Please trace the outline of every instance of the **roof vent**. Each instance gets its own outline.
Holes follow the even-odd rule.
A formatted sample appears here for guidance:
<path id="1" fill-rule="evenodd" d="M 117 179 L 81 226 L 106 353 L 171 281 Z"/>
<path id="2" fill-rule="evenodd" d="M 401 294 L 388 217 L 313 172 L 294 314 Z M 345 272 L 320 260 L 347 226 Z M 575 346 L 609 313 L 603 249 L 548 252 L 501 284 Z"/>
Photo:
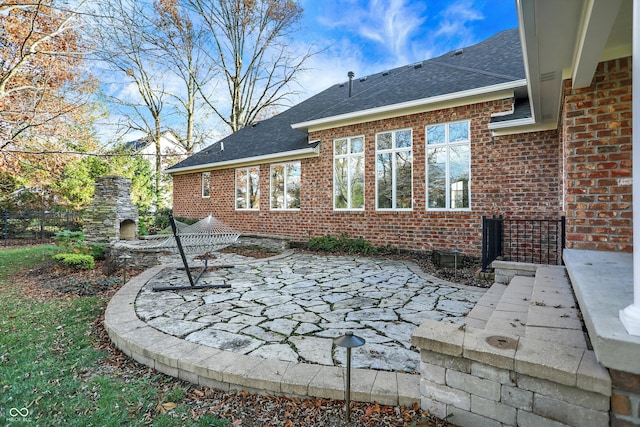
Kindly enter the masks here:
<path id="1" fill-rule="evenodd" d="M 458 56 L 463 54 L 463 49 L 457 49 L 456 51 L 455 49 L 454 56 Z"/>
<path id="2" fill-rule="evenodd" d="M 386 71 L 382 73 L 382 76 L 387 76 L 391 73 L 388 71 Z"/>
<path id="3" fill-rule="evenodd" d="M 418 69 L 423 67 L 423 64 L 424 63 L 420 62 L 414 65 L 414 69 Z"/>
<path id="4" fill-rule="evenodd" d="M 361 82 L 363 82 L 367 80 L 367 77 L 363 77 L 358 80 Z"/>
<path id="5" fill-rule="evenodd" d="M 251 125 L 251 127 L 255 128 L 259 123 L 260 122 L 253 122 Z"/>
<path id="6" fill-rule="evenodd" d="M 353 71 L 349 71 L 348 74 L 349 82 L 348 93 L 348 97 L 351 97 L 352 91 L 352 81 L 355 76 L 355 74 Z"/>

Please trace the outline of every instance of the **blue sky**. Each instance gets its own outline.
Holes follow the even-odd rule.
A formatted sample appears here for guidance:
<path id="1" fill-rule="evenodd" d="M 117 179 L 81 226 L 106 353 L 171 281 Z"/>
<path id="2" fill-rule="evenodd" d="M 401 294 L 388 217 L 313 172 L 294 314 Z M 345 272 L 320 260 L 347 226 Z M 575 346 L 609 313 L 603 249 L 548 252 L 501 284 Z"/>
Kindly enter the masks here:
<path id="1" fill-rule="evenodd" d="M 516 0 L 334 0 L 299 0 L 304 10 L 297 41 L 302 47 L 312 44 L 323 51 L 309 62 L 310 69 L 300 80 L 302 92 L 299 97 L 305 98 L 336 83 L 347 80 L 347 71 L 354 71 L 357 76 L 364 76 L 437 56 L 454 49 L 471 45 L 486 39 L 502 30 L 517 27 Z"/>
<path id="2" fill-rule="evenodd" d="M 303 13 L 298 32 L 294 33 L 291 47 L 302 55 L 311 47 L 319 53 L 309 59 L 305 66 L 308 70 L 298 76 L 297 95 L 290 97 L 289 104 L 293 105 L 333 85 L 347 80 L 347 72 L 352 71 L 360 77 L 431 58 L 461 47 L 465 47 L 486 39 L 502 30 L 517 27 L 516 0 L 298 0 L 303 9 Z M 205 126 L 209 132 L 208 144 L 226 135 L 229 129 L 217 120 L 208 120 Z M 135 98 L 136 89 L 133 84 L 124 85 L 119 81 L 106 90 Z M 112 139 L 113 127 L 107 126 L 100 136 L 106 140 Z M 138 138 L 141 134 L 133 133 L 124 138 L 130 140 Z M 113 123 L 119 118 L 115 114 L 107 121 Z M 171 83 L 169 79 L 162 82 L 167 86 Z"/>

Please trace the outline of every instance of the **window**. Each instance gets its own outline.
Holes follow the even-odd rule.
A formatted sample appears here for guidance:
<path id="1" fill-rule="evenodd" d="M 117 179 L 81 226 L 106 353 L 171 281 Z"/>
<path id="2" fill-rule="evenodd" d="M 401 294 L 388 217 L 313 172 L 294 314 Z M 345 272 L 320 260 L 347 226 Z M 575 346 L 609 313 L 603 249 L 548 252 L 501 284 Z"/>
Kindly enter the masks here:
<path id="1" fill-rule="evenodd" d="M 235 208 L 238 210 L 258 210 L 260 206 L 259 183 L 259 167 L 236 168 L 236 197 Z"/>
<path id="2" fill-rule="evenodd" d="M 210 196 L 210 172 L 203 172 L 201 178 L 201 186 L 202 198 L 209 198 Z"/>
<path id="3" fill-rule="evenodd" d="M 271 166 L 271 209 L 277 210 L 296 209 L 300 209 L 300 186 L 301 166 L 300 162 L 288 162 L 290 163 L 279 164 Z"/>
<path id="4" fill-rule="evenodd" d="M 364 208 L 364 138 L 360 135 L 359 137 L 345 138 L 334 140 L 334 209 L 339 210 L 346 210 L 351 209 L 360 210 Z"/>
<path id="5" fill-rule="evenodd" d="M 426 127 L 427 163 L 427 208 L 432 209 L 470 209 L 470 127 L 468 121 L 429 126 Z"/>
<path id="6" fill-rule="evenodd" d="M 409 129 L 376 134 L 376 208 L 382 210 L 389 209 L 408 210 L 412 208 L 412 130 Z"/>

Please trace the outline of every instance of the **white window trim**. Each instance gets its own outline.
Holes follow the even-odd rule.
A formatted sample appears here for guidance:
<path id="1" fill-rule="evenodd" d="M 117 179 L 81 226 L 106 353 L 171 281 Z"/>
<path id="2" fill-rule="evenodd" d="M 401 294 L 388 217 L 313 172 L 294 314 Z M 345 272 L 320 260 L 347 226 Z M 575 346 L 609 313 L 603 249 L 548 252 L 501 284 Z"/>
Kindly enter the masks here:
<path id="1" fill-rule="evenodd" d="M 348 180 L 348 192 L 349 196 L 347 208 L 337 208 L 335 204 L 335 194 L 336 172 L 335 162 L 337 158 L 346 158 L 348 163 L 351 157 L 362 157 L 363 163 L 364 165 L 366 148 L 365 145 L 365 135 L 355 135 L 355 136 L 336 138 L 334 139 L 332 144 L 333 156 L 333 162 L 332 166 L 333 170 L 333 210 L 338 212 L 353 211 L 360 212 L 365 210 L 366 200 L 366 191 L 364 191 L 364 198 L 362 208 L 351 208 L 351 179 Z M 363 142 L 363 152 L 357 154 L 349 153 L 342 155 L 335 155 L 335 141 L 345 139 L 348 141 L 348 147 L 351 148 L 351 139 L 361 138 Z M 349 176 L 351 171 L 351 169 L 347 168 Z M 364 184 L 362 189 L 364 190 Z"/>
<path id="2" fill-rule="evenodd" d="M 374 142 L 375 150 L 375 165 L 374 169 L 375 189 L 375 209 L 382 212 L 413 211 L 414 199 L 414 189 L 413 185 L 414 177 L 414 149 L 413 128 L 403 128 L 399 129 L 387 130 L 376 133 Z M 411 155 L 412 159 L 411 164 L 411 208 L 378 208 L 378 153 L 392 153 L 394 154 L 401 151 L 411 151 Z M 395 148 L 380 150 L 378 148 L 378 135 L 382 134 L 391 133 L 393 144 L 395 147 L 396 132 L 406 131 L 408 130 L 411 134 L 411 145 L 410 149 L 399 149 Z M 397 175 L 396 156 L 391 156 L 393 173 L 392 180 L 393 193 L 392 200 L 392 204 L 396 206 Z"/>
<path id="3" fill-rule="evenodd" d="M 450 191 L 445 191 L 445 203 L 446 207 L 442 208 L 429 208 L 429 192 L 428 181 L 429 175 L 428 154 L 429 148 L 446 147 L 447 159 L 445 167 L 445 189 L 449 189 L 449 168 L 450 164 L 449 157 L 449 147 L 466 145 L 471 149 L 471 120 L 460 120 L 456 121 L 437 123 L 432 123 L 425 126 L 425 194 L 426 210 L 435 212 L 440 211 L 472 211 L 472 186 L 471 163 L 471 151 L 468 168 L 469 172 L 469 207 L 463 208 L 451 208 Z M 456 123 L 467 123 L 469 139 L 465 141 L 460 141 L 453 143 L 449 143 L 449 125 Z M 431 126 L 438 126 L 445 125 L 445 142 L 441 144 L 429 144 L 427 137 L 427 128 Z"/>
<path id="4" fill-rule="evenodd" d="M 249 196 L 249 188 L 250 184 L 248 178 L 245 187 L 246 200 L 245 200 L 247 208 L 238 208 L 237 200 L 238 180 L 237 174 L 240 169 L 246 172 L 248 177 L 251 169 L 257 169 L 258 173 L 258 177 L 260 177 L 260 166 L 247 166 L 234 169 L 234 180 L 235 184 L 234 193 L 234 202 L 235 210 L 242 211 L 257 211 L 261 209 L 258 207 L 248 207 L 249 205 L 248 194 Z M 260 188 L 258 185 L 258 194 L 260 194 Z"/>
<path id="5" fill-rule="evenodd" d="M 273 164 L 270 165 L 270 171 L 269 175 L 270 181 L 269 198 L 270 210 L 275 211 L 299 211 L 301 208 L 287 208 L 287 178 L 287 166 L 291 163 L 296 163 L 300 164 L 300 170 L 301 172 L 302 165 L 300 161 L 292 161 L 288 162 L 285 162 Z M 273 187 L 273 176 L 272 169 L 276 166 L 282 166 L 285 168 L 284 175 L 284 187 L 283 191 L 284 197 L 284 203 L 285 207 L 281 208 L 277 208 L 273 207 L 272 201 Z"/>
<path id="6" fill-rule="evenodd" d="M 201 197 L 204 198 L 210 198 L 211 196 L 211 173 L 212 172 L 208 171 L 206 172 L 202 172 L 201 177 Z M 205 194 L 205 175 L 208 176 L 208 180 L 207 178 L 209 189 L 208 187 L 209 193 L 210 194 L 206 195 Z"/>

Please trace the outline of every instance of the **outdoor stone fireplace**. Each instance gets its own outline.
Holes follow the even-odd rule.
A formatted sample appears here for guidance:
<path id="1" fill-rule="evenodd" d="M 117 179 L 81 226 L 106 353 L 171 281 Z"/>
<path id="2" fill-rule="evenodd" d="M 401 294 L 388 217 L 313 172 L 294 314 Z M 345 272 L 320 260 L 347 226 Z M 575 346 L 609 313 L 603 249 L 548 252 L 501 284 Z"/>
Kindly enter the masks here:
<path id="1" fill-rule="evenodd" d="M 120 240 L 133 240 L 137 239 L 138 218 L 137 209 L 130 198 L 130 190 L 131 184 L 129 179 L 122 177 L 109 175 L 97 178 L 95 186 L 94 200 L 85 212 L 84 219 L 83 232 L 87 241 L 95 243 L 109 243 Z"/>

